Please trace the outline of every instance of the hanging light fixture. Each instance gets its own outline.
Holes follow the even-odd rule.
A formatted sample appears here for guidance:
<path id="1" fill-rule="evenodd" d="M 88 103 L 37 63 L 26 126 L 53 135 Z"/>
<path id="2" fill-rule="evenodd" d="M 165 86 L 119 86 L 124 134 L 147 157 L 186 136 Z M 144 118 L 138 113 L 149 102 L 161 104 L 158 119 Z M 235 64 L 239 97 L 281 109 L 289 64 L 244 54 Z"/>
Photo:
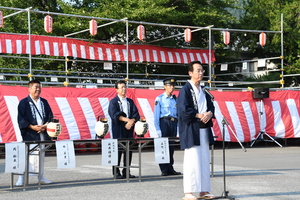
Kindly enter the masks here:
<path id="1" fill-rule="evenodd" d="M 89 26 L 90 34 L 94 36 L 95 35 L 97 34 L 97 21 L 93 19 L 89 22 Z"/>
<path id="2" fill-rule="evenodd" d="M 139 39 L 140 40 L 144 40 L 146 38 L 146 34 L 145 27 L 143 25 L 139 25 L 137 29 L 137 36 Z"/>
<path id="3" fill-rule="evenodd" d="M 49 15 L 47 15 L 44 19 L 44 30 L 48 33 L 52 32 L 53 26 L 53 20 L 51 16 Z"/>
<path id="4" fill-rule="evenodd" d="M 0 11 L 0 28 L 3 27 L 4 23 L 4 17 L 2 11 Z"/>
<path id="5" fill-rule="evenodd" d="M 223 35 L 224 44 L 228 45 L 230 42 L 230 32 L 229 31 L 225 31 L 224 30 Z"/>
<path id="6" fill-rule="evenodd" d="M 263 31 L 261 34 L 260 32 L 259 38 L 259 42 L 261 46 L 265 46 L 266 42 L 266 35 Z"/>
<path id="7" fill-rule="evenodd" d="M 190 42 L 192 38 L 192 33 L 190 29 L 188 28 L 186 28 L 185 31 L 184 35 L 185 33 L 185 42 Z"/>

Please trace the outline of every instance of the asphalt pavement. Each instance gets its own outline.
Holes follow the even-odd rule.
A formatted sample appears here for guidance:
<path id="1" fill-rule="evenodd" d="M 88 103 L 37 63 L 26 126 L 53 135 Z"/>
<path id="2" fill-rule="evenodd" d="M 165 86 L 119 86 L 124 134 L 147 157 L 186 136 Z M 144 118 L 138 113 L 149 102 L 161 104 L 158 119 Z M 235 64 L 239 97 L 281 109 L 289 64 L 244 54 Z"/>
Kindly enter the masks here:
<path id="1" fill-rule="evenodd" d="M 138 200 L 142 199 L 151 200 L 181 200 L 184 195 L 183 190 L 182 175 L 176 176 L 161 176 L 159 168 L 155 161 L 153 149 L 149 148 L 145 148 L 142 153 L 142 179 L 140 183 L 138 178 L 130 179 L 128 183 L 126 179 L 118 180 L 113 180 L 111 167 L 101 166 L 101 152 L 76 153 L 76 168 L 70 169 L 58 169 L 55 153 L 48 153 L 45 160 L 45 177 L 54 183 L 47 185 L 42 185 L 41 189 L 38 189 L 35 177 L 30 177 L 29 185 L 25 191 L 19 187 L 10 188 L 10 173 L 4 173 L 5 167 L 5 160 L 4 156 L 0 157 L 0 199 L 7 200 L 17 199 L 28 200 L 42 199 L 53 200 L 61 199 L 94 200 Z M 290 145 L 285 145 L 281 148 L 274 143 L 268 144 L 264 142 L 256 144 L 250 149 L 249 144 L 245 144 L 246 152 L 235 143 L 227 143 L 224 151 L 220 143 L 216 145 L 214 152 L 214 175 L 211 179 L 212 193 L 217 196 L 223 196 L 223 199 L 250 200 L 274 200 L 278 199 L 285 200 L 300 199 L 300 146 L 298 141 Z M 183 151 L 177 149 L 174 156 L 175 162 L 174 167 L 176 171 L 182 171 Z M 133 153 L 132 166 L 138 165 L 138 152 Z M 138 168 L 132 168 L 131 173 L 138 176 Z M 225 151 L 225 179 L 224 176 L 224 153 Z M 14 182 L 18 181 L 16 175 Z"/>

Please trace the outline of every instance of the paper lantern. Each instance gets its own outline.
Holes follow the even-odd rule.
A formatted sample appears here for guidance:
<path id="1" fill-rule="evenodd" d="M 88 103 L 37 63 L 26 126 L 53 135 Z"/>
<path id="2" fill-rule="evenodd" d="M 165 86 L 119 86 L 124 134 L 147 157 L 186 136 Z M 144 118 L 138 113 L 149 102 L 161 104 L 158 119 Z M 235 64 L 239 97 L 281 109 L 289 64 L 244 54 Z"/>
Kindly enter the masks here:
<path id="1" fill-rule="evenodd" d="M 47 15 L 44 19 L 44 30 L 48 33 L 52 32 L 53 26 L 53 20 L 51 16 L 49 15 Z"/>
<path id="2" fill-rule="evenodd" d="M 261 46 L 264 46 L 266 43 L 266 35 L 263 31 L 261 34 L 260 32 L 259 38 L 259 42 Z"/>
<path id="3" fill-rule="evenodd" d="M 224 30 L 223 35 L 224 44 L 228 45 L 230 42 L 230 32 L 226 31 L 225 32 Z"/>
<path id="4" fill-rule="evenodd" d="M 186 28 L 185 31 L 184 35 L 185 33 L 185 42 L 190 42 L 192 38 L 192 33 L 190 29 L 188 28 Z"/>
<path id="5" fill-rule="evenodd" d="M 90 34 L 94 36 L 95 35 L 97 34 L 97 21 L 93 19 L 89 22 L 89 26 Z"/>
<path id="6" fill-rule="evenodd" d="M 61 134 L 62 130 L 62 126 L 57 119 L 53 119 L 52 122 L 51 122 L 47 124 L 47 129 L 46 127 L 47 132 L 50 137 L 57 137 Z"/>
<path id="7" fill-rule="evenodd" d="M 139 137 L 143 137 L 148 131 L 149 127 L 148 123 L 144 120 L 145 121 L 138 121 L 135 123 L 135 127 L 134 127 L 136 135 Z"/>
<path id="8" fill-rule="evenodd" d="M 2 11 L 0 11 L 0 28 L 3 27 L 4 23 L 4 17 Z"/>
<path id="9" fill-rule="evenodd" d="M 137 36 L 139 39 L 140 40 L 144 40 L 146 38 L 146 34 L 145 27 L 143 25 L 139 25 L 137 29 Z"/>

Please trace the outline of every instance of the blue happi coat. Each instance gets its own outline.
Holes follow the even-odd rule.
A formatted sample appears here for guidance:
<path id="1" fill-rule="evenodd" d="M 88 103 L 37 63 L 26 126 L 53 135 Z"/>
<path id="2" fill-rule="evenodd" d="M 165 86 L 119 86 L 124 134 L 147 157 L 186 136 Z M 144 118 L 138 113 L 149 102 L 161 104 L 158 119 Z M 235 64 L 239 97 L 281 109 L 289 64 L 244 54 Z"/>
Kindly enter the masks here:
<path id="1" fill-rule="evenodd" d="M 199 132 L 200 124 L 200 120 L 194 116 L 198 113 L 198 107 L 195 101 L 195 96 L 193 93 L 193 89 L 191 84 L 188 81 L 181 89 L 179 95 L 177 99 L 178 112 L 180 144 L 181 149 L 189 148 L 195 145 L 200 145 Z M 215 109 L 212 101 L 209 95 L 205 93 L 207 104 L 207 112 L 210 111 L 213 113 L 213 119 L 214 117 L 214 111 Z M 209 133 L 209 140 L 210 144 L 214 144 L 214 140 L 211 128 L 213 124 L 211 119 L 207 124 Z"/>

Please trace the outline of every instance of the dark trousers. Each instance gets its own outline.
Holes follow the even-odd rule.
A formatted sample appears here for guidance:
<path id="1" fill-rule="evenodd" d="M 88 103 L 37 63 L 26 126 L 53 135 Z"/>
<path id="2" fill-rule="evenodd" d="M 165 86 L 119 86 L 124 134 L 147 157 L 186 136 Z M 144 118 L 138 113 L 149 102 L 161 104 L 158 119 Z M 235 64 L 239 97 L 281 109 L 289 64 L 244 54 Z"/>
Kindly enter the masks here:
<path id="1" fill-rule="evenodd" d="M 162 118 L 161 120 L 160 118 L 160 125 L 162 136 L 163 137 L 176 137 L 177 133 L 177 122 Z M 174 153 L 174 149 L 175 149 L 173 145 L 175 144 L 175 141 L 169 141 L 169 145 L 170 161 L 169 163 L 161 164 L 159 164 L 160 169 L 162 173 L 164 173 L 173 172 L 174 170 L 173 166 L 174 162 L 174 158 L 173 157 Z"/>
<path id="2" fill-rule="evenodd" d="M 127 166 L 126 165 L 126 151 L 124 150 L 120 150 L 122 151 L 118 151 L 118 166 L 120 166 L 122 155 L 123 153 L 123 166 L 129 167 Z M 132 151 L 129 151 L 129 166 L 131 165 L 132 157 Z M 123 168 L 122 173 L 124 177 L 126 174 L 126 168 Z M 120 170 L 117 166 L 116 168 L 116 172 L 117 174 L 120 173 Z M 114 167 L 115 169 L 114 165 L 112 168 L 113 172 L 113 176 L 114 174 Z M 129 171 L 130 173 L 130 170 Z"/>

